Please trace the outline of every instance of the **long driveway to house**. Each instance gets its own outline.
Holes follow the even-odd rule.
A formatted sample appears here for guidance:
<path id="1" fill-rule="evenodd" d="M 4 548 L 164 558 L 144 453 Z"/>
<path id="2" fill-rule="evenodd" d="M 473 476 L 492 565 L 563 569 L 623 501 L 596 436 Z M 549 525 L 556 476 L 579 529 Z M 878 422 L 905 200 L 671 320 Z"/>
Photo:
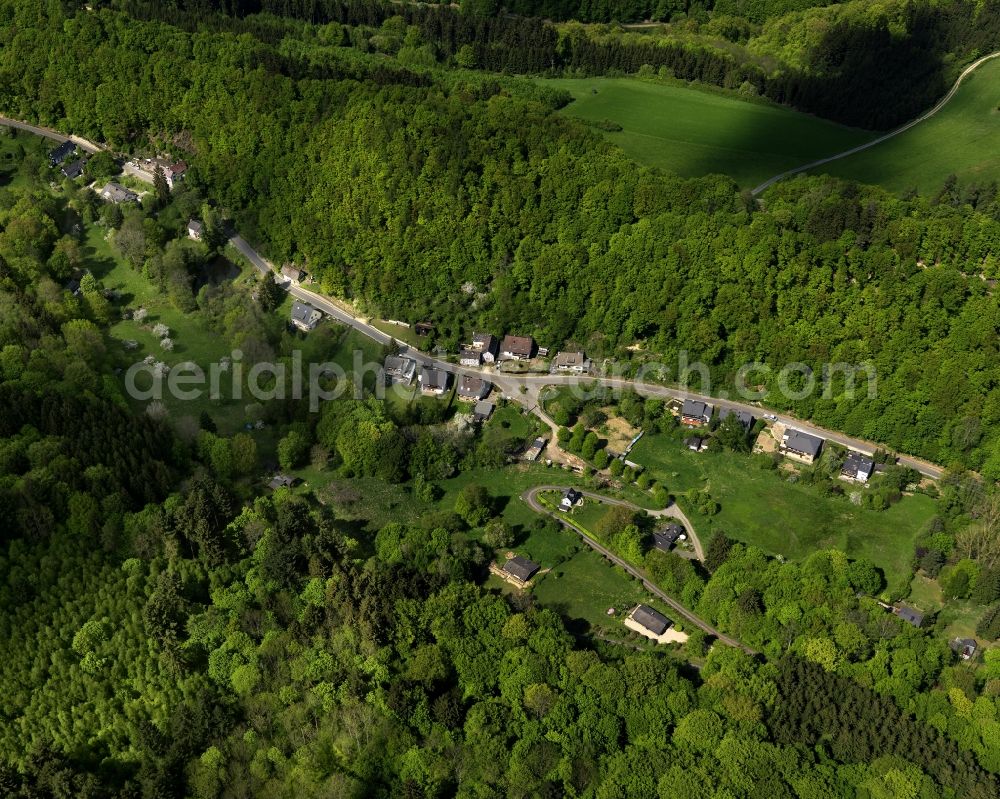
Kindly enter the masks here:
<path id="1" fill-rule="evenodd" d="M 538 493 L 548 490 L 561 490 L 562 487 L 550 486 L 536 486 L 520 496 L 533 511 L 549 516 L 578 535 L 591 548 L 640 581 L 645 589 L 669 606 L 673 611 L 721 642 L 733 647 L 739 648 L 752 655 L 759 653 L 735 639 L 720 632 L 651 582 L 643 572 L 605 547 L 585 533 L 563 514 L 548 508 L 539 501 Z M 587 496 L 617 504 L 628 504 L 585 492 Z"/>

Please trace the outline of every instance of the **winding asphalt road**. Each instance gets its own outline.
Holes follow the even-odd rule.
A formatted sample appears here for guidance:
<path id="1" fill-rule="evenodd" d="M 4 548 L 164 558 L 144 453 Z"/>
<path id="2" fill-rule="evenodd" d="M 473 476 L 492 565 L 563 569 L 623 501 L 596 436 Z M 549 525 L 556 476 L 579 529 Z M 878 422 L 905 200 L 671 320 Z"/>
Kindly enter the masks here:
<path id="1" fill-rule="evenodd" d="M 739 648 L 752 655 L 759 653 L 735 639 L 720 632 L 685 607 L 649 580 L 643 572 L 605 547 L 585 533 L 563 514 L 545 507 L 537 497 L 540 492 L 548 490 L 562 490 L 560 486 L 537 486 L 523 493 L 522 498 L 533 511 L 550 516 L 558 522 L 578 535 L 591 548 L 640 581 L 645 589 L 669 606 L 673 611 L 721 642 L 733 647 Z M 628 503 L 604 497 L 588 492 L 583 492 L 587 496 L 612 504 L 630 505 Z"/>
<path id="2" fill-rule="evenodd" d="M 980 58 L 965 68 L 945 96 L 932 108 L 924 114 L 910 121 L 898 128 L 875 139 L 837 154 L 827 157 L 799 166 L 776 175 L 752 189 L 750 194 L 757 196 L 775 183 L 794 175 L 858 153 L 876 146 L 903 133 L 938 113 L 955 95 L 964 79 L 984 63 L 999 56 L 1000 50 Z"/>
<path id="3" fill-rule="evenodd" d="M 464 374 L 484 377 L 494 384 L 502 395 L 528 408 L 553 430 L 558 429 L 541 408 L 539 395 L 542 388 L 553 385 L 602 386 L 634 390 L 641 395 L 666 399 L 693 399 L 705 401 L 719 409 L 744 410 L 758 417 L 770 410 L 758 404 L 697 393 L 679 387 L 615 377 L 588 377 L 559 374 L 513 374 L 488 369 L 464 367 L 429 355 L 396 341 L 403 353 L 421 365 L 435 367 L 456 375 Z M 383 345 L 394 344 L 395 339 L 330 299 L 300 286 L 287 283 L 283 286 L 292 296 L 307 302 L 336 320 Z M 875 444 L 812 424 L 789 415 L 771 411 L 774 420 L 868 455 L 880 448 Z M 89 153 L 108 148 L 75 136 L 68 137 L 57 131 L 0 116 L 0 123 L 58 141 L 69 138 Z M 235 233 L 229 241 L 261 274 L 277 275 L 276 267 L 256 251 L 241 235 Z M 898 462 L 932 479 L 939 479 L 944 473 L 943 467 L 908 455 L 898 455 Z M 932 115 L 952 97 L 963 77 L 985 61 L 1000 55 L 999 51 L 982 58 L 967 68 L 946 97 L 931 111 L 903 128 L 863 147 L 870 147 Z M 554 460 L 567 460 L 556 445 L 554 434 L 548 446 L 549 455 Z M 139 169 L 131 168 L 127 172 L 140 179 L 150 183 L 153 177 Z M 768 185 L 786 176 L 789 172 L 771 179 Z M 852 153 L 856 149 L 825 160 L 831 160 Z M 796 171 L 810 168 L 817 164 L 809 164 Z"/>

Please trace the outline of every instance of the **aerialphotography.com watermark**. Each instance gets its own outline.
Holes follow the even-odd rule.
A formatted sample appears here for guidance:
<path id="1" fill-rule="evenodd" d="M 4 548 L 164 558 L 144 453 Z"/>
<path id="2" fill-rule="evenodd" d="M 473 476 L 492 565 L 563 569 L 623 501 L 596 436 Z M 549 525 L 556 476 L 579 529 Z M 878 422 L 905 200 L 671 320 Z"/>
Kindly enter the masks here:
<path id="1" fill-rule="evenodd" d="M 745 363 L 723 380 L 706 363 L 690 360 L 682 350 L 675 365 L 648 361 L 636 368 L 628 362 L 607 363 L 595 373 L 573 373 L 533 370 L 530 365 L 518 364 L 518 371 L 505 371 L 503 362 L 495 368 L 464 367 L 438 359 L 404 353 L 387 358 L 385 363 L 370 360 L 362 350 L 352 351 L 349 368 L 336 361 L 305 362 L 299 349 L 283 360 L 244 362 L 244 353 L 238 350 L 206 367 L 188 361 L 171 366 L 150 356 L 131 365 L 124 374 L 127 395 L 139 401 L 161 401 L 166 398 L 181 401 L 252 399 L 259 402 L 307 399 L 310 412 L 318 412 L 324 403 L 342 398 L 361 399 L 370 396 L 383 400 L 391 392 L 406 398 L 416 391 L 429 396 L 445 396 L 456 386 L 460 398 L 475 400 L 484 389 L 495 388 L 510 395 L 547 385 L 559 385 L 582 401 L 629 391 L 662 396 L 665 392 L 687 392 L 756 404 L 766 399 L 796 402 L 812 397 L 853 399 L 862 395 L 873 399 L 877 394 L 877 375 L 873 364 L 825 363 L 818 369 L 797 361 L 779 367 L 759 361 Z M 486 384 L 468 385 L 468 379 L 478 378 Z"/>

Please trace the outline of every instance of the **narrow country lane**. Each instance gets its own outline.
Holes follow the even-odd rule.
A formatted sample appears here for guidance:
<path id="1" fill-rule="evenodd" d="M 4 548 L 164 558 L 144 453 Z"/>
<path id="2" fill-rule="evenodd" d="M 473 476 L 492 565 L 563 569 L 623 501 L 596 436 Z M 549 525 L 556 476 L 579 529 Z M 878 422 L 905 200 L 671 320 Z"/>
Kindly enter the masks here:
<path id="1" fill-rule="evenodd" d="M 644 588 L 670 607 L 673 611 L 721 642 L 730 646 L 741 649 L 753 656 L 759 653 L 735 639 L 720 632 L 678 602 L 649 580 L 643 572 L 612 552 L 583 532 L 560 513 L 546 508 L 538 499 L 538 493 L 547 490 L 561 490 L 556 486 L 537 486 L 523 493 L 521 497 L 534 512 L 547 515 L 574 532 L 592 549 L 611 561 L 632 576 L 641 581 Z M 609 499 L 585 491 L 585 495 L 598 498 L 602 501 L 609 501 Z M 629 504 L 619 501 L 611 500 L 611 504 Z"/>
<path id="2" fill-rule="evenodd" d="M 762 405 L 694 392 L 678 387 L 612 377 L 598 377 L 545 374 L 510 374 L 489 369 L 465 367 L 424 353 L 400 342 L 339 305 L 329 298 L 299 286 L 284 284 L 284 289 L 297 298 L 310 303 L 339 322 L 384 345 L 397 344 L 402 352 L 421 365 L 438 368 L 453 374 L 483 376 L 490 380 L 505 397 L 531 410 L 551 429 L 554 423 L 545 415 L 537 401 L 538 390 L 547 385 L 592 384 L 631 389 L 641 395 L 669 399 L 697 399 L 712 404 L 717 408 L 745 410 L 757 416 L 772 412 L 777 421 L 869 455 L 879 449 L 879 445 L 814 425 L 791 416 L 775 412 Z M 88 152 L 96 152 L 107 148 L 76 136 L 68 136 L 57 131 L 0 116 L 0 124 L 7 125 L 58 141 L 71 139 Z M 243 237 L 236 233 L 228 241 L 262 274 L 277 274 L 275 267 L 249 244 Z M 899 454 L 898 462 L 934 480 L 943 476 L 944 468 L 911 455 Z M 967 68 L 948 94 L 931 112 L 910 123 L 909 127 L 930 116 L 946 103 L 955 92 L 962 78 L 986 60 L 1000 56 L 999 52 L 983 57 Z M 139 179 L 151 183 L 151 176 L 140 169 L 131 168 L 127 171 Z M 566 460 L 559 453 L 553 439 L 549 446 L 554 460 Z M 771 178 L 771 183 L 782 178 L 784 174 Z M 881 139 L 900 133 L 901 129 Z"/>
<path id="3" fill-rule="evenodd" d="M 900 127 L 873 140 L 837 154 L 813 161 L 778 174 L 760 184 L 751 190 L 752 196 L 757 196 L 775 183 L 794 175 L 858 153 L 876 146 L 903 133 L 937 114 L 953 97 L 966 77 L 984 63 L 1000 55 L 1000 50 L 981 57 L 964 69 L 945 96 L 932 108 L 922 115 L 906 123 Z"/>

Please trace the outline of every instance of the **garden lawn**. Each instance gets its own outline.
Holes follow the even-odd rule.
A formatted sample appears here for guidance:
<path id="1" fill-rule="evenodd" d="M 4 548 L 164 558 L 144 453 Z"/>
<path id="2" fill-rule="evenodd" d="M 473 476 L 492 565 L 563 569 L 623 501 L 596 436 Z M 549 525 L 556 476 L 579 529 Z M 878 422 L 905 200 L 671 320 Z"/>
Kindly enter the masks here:
<path id="1" fill-rule="evenodd" d="M 903 191 L 913 188 L 924 194 L 931 194 L 939 189 L 949 175 L 955 174 L 962 183 L 975 182 L 985 183 L 1000 180 L 1000 112 L 997 105 L 1000 92 L 1000 58 L 984 63 L 966 78 L 952 100 L 933 117 L 894 138 L 863 152 L 821 167 L 816 171 L 882 185 L 893 191 Z"/>
<path id="2" fill-rule="evenodd" d="M 732 538 L 755 545 L 770 553 L 798 559 L 820 549 L 840 549 L 853 558 L 868 558 L 884 571 L 889 587 L 900 587 L 909 576 L 914 542 L 923 525 L 934 515 L 934 500 L 924 495 L 907 496 L 886 511 L 878 512 L 857 507 L 844 497 L 823 497 L 815 487 L 788 482 L 786 473 L 759 467 L 763 458 L 725 453 L 692 453 L 675 439 L 662 435 L 647 435 L 635 446 L 630 457 L 644 466 L 675 495 L 691 489 L 706 489 L 722 508 L 716 516 L 707 517 L 686 509 L 702 541 L 707 543 L 714 532 L 723 531 Z"/>
<path id="3" fill-rule="evenodd" d="M 869 132 L 852 129 L 769 103 L 747 101 L 735 96 L 662 81 L 631 78 L 591 78 L 583 79 L 553 79 L 541 81 L 549 87 L 568 90 L 575 99 L 563 112 L 590 122 L 608 120 L 622 126 L 619 132 L 602 131 L 607 139 L 619 145 L 633 160 L 687 177 L 716 173 L 731 175 L 741 186 L 751 187 L 782 171 L 850 148 L 873 138 Z"/>

